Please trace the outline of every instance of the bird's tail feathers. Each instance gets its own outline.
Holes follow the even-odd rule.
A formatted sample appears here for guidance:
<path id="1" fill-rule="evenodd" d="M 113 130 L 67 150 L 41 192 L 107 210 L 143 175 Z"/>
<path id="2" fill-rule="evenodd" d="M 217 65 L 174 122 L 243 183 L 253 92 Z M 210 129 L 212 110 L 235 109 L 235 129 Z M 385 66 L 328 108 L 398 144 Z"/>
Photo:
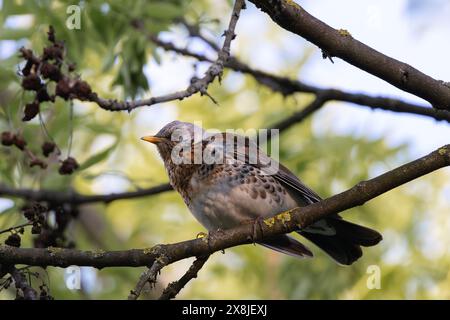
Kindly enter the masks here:
<path id="1" fill-rule="evenodd" d="M 264 242 L 258 244 L 282 253 L 298 258 L 313 257 L 313 253 L 304 245 L 298 241 L 291 237 L 286 235 L 281 235 L 270 239 L 264 240 Z"/>
<path id="2" fill-rule="evenodd" d="M 367 247 L 375 245 L 381 241 L 382 237 L 380 233 L 372 229 L 343 220 L 340 216 L 329 218 L 321 220 L 304 230 L 297 232 L 312 242 L 324 251 L 337 262 L 344 265 L 350 265 L 362 256 L 361 246 Z"/>

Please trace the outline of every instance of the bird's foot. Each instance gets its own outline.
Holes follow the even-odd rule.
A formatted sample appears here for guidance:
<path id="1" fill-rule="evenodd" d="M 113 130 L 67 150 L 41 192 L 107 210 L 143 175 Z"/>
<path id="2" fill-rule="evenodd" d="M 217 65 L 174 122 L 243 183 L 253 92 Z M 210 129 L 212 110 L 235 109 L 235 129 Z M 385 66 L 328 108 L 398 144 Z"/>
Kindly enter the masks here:
<path id="1" fill-rule="evenodd" d="M 196 236 L 197 239 L 206 238 L 208 237 L 208 234 L 203 232 L 199 232 Z"/>

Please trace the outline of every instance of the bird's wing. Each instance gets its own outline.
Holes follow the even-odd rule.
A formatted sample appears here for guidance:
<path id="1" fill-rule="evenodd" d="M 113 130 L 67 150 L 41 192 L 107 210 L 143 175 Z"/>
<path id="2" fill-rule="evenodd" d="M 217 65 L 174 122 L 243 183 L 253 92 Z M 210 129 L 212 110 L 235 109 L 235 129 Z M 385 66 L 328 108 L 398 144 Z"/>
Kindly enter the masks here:
<path id="1" fill-rule="evenodd" d="M 284 166 L 271 158 L 264 152 L 260 149 L 252 139 L 234 134 L 229 137 L 242 139 L 245 143 L 238 144 L 239 139 L 234 139 L 233 149 L 229 152 L 226 153 L 230 155 L 235 159 L 238 159 L 261 170 L 264 173 L 273 177 L 281 183 L 286 188 L 299 203 L 305 205 L 320 201 L 321 197 L 316 193 L 305 185 L 297 176 Z M 252 153 L 254 153 L 257 152 L 257 157 L 255 162 L 255 157 L 252 158 Z"/>
<path id="2" fill-rule="evenodd" d="M 279 168 L 278 172 L 273 176 L 285 186 L 292 190 L 297 192 L 309 203 L 319 202 L 322 198 L 316 193 L 305 185 L 299 178 L 294 175 L 291 171 L 281 164 L 279 164 Z"/>
<path id="3" fill-rule="evenodd" d="M 271 158 L 257 146 L 254 140 L 247 137 L 231 133 L 222 133 L 212 135 L 197 144 L 200 144 L 203 151 L 211 152 L 211 149 L 219 150 L 228 159 L 244 162 L 260 170 L 269 176 L 271 176 L 280 182 L 301 205 L 305 205 L 320 201 L 321 197 L 307 186 L 296 176 L 288 169 L 284 166 Z"/>

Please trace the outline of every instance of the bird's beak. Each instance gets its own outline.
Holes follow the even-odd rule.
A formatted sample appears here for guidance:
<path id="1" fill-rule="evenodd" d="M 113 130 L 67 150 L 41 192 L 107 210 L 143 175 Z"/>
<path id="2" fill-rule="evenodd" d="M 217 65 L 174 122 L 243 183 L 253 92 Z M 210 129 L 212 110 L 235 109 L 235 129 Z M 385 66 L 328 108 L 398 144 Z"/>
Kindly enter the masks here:
<path id="1" fill-rule="evenodd" d="M 161 143 L 164 139 L 159 137 L 153 136 L 145 136 L 140 138 L 143 140 L 154 144 L 156 144 Z"/>

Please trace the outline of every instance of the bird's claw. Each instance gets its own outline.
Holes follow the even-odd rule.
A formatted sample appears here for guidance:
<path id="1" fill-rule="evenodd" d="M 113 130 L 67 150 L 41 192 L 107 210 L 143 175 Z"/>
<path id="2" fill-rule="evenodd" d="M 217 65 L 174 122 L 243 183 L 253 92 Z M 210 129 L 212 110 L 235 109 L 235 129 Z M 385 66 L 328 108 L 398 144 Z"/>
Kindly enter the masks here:
<path id="1" fill-rule="evenodd" d="M 209 235 L 203 232 L 199 232 L 196 236 L 197 239 L 205 238 L 209 237 L 207 236 Z"/>

